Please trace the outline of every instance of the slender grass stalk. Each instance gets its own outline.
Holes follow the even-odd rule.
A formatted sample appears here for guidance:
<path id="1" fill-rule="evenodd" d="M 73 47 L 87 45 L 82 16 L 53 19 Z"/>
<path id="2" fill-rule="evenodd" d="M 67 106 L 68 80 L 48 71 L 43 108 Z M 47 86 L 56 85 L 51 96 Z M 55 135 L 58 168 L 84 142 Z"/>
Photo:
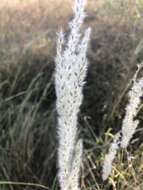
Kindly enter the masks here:
<path id="1" fill-rule="evenodd" d="M 23 186 L 36 187 L 41 188 L 47 190 L 49 190 L 49 188 L 43 185 L 35 183 L 29 183 L 31 182 L 25 183 L 27 182 L 21 182 L 7 181 L 0 181 L 0 185 L 10 185 L 19 186 Z"/>

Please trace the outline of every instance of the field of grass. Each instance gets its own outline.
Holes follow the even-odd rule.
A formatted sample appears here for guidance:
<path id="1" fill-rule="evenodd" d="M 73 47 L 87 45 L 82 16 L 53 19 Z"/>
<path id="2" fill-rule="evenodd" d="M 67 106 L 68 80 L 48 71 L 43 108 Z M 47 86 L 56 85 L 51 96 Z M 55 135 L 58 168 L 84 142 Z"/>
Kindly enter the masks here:
<path id="1" fill-rule="evenodd" d="M 58 144 L 56 129 L 57 118 L 55 104 L 56 99 L 54 87 L 54 59 L 56 52 L 56 34 L 62 26 L 68 35 L 68 22 L 72 17 L 72 0 L 1 0 L 0 7 L 0 190 L 41 190 L 45 189 L 54 190 L 58 190 L 57 169 L 57 142 Z M 102 181 L 101 176 L 102 163 L 115 133 L 121 128 L 122 120 L 124 116 L 126 104 L 128 100 L 127 93 L 128 89 L 127 86 L 136 69 L 137 64 L 143 60 L 143 0 L 125 0 L 88 0 L 88 5 L 86 9 L 88 16 L 85 20 L 85 25 L 82 27 L 92 26 L 92 34 L 88 56 L 90 64 L 87 78 L 87 82 L 84 88 L 84 99 L 79 118 L 80 135 L 84 138 L 84 155 L 80 183 L 83 190 L 143 190 L 143 105 L 138 111 L 138 117 L 140 120 L 140 125 L 128 149 L 124 151 L 119 152 L 114 164 L 112 173 L 109 179 L 105 182 Z M 143 74 L 142 70 L 139 75 Z"/>

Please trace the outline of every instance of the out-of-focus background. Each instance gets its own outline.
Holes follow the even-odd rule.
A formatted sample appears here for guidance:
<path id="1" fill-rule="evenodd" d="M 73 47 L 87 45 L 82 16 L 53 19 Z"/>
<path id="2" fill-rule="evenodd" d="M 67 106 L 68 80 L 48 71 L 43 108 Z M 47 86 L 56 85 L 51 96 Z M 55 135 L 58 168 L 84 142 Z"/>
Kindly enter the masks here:
<path id="1" fill-rule="evenodd" d="M 56 190 L 60 188 L 58 186 L 56 156 L 57 151 L 56 114 L 55 103 L 56 99 L 54 87 L 54 58 L 56 54 L 56 37 L 57 33 L 62 27 L 66 35 L 69 33 L 68 22 L 73 18 L 72 7 L 74 1 L 70 0 L 1 0 L 0 3 L 0 190 L 42 190 L 43 188 L 35 184 L 43 184 L 51 190 Z M 142 142 L 143 136 L 143 113 L 142 104 L 138 111 L 137 118 L 140 119 L 140 124 L 128 150 L 119 152 L 113 166 L 113 170 L 109 179 L 104 183 L 101 178 L 101 170 L 104 157 L 115 134 L 121 127 L 122 121 L 125 111 L 125 107 L 128 101 L 128 83 L 134 74 L 138 64 L 142 62 L 143 58 L 143 0 L 87 0 L 88 4 L 86 8 L 87 16 L 82 29 L 91 26 L 92 30 L 91 39 L 87 55 L 89 60 L 89 69 L 84 90 L 84 99 L 79 116 L 79 121 L 80 135 L 84 140 L 84 154 L 81 178 L 80 181 L 82 190 L 125 190 L 143 190 L 143 146 Z M 33 186 L 29 187 L 28 183 L 33 183 Z M 9 185 L 3 184 L 9 181 Z M 139 77 L 143 74 L 141 70 Z M 20 185 L 19 182 L 26 183 Z"/>

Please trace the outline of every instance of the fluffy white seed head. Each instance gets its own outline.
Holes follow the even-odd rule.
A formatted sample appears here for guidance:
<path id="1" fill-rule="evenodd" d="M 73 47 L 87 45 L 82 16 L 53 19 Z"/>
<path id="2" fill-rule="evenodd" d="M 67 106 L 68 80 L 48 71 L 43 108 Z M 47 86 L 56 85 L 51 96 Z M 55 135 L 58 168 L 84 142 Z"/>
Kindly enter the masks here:
<path id="1" fill-rule="evenodd" d="M 120 135 L 121 135 L 119 131 L 115 136 L 114 140 L 111 145 L 108 153 L 105 157 L 103 165 L 102 174 L 102 179 L 105 180 L 108 178 L 111 173 L 112 169 L 112 165 L 115 158 L 117 152 L 119 148 Z"/>
<path id="2" fill-rule="evenodd" d="M 140 104 L 141 100 L 142 99 L 140 99 L 143 94 L 143 78 L 141 78 L 137 80 L 137 76 L 140 70 L 143 66 L 143 64 L 142 62 L 139 66 L 138 64 L 138 68 L 136 71 L 134 76 L 129 84 L 130 87 L 132 81 L 133 83 L 132 87 L 130 90 L 128 94 L 129 94 L 129 102 L 127 106 L 125 112 L 126 110 L 125 116 L 123 120 L 121 132 L 119 132 L 117 133 L 113 142 L 110 147 L 109 152 L 105 157 L 105 158 L 103 166 L 102 175 L 103 180 L 106 180 L 110 174 L 111 173 L 113 160 L 114 160 L 117 152 L 120 147 L 124 148 L 128 148 L 127 147 L 132 137 L 135 132 L 139 122 L 138 120 L 135 120 L 135 117 L 137 113 L 137 109 Z"/>
<path id="3" fill-rule="evenodd" d="M 86 56 L 87 48 L 90 37 L 91 30 L 87 29 L 81 38 L 80 28 L 82 24 L 85 17 L 84 9 L 86 1 L 84 0 L 75 0 L 74 13 L 74 19 L 69 23 L 70 33 L 66 42 L 62 29 L 58 35 L 57 44 L 57 55 L 55 59 L 56 64 L 55 75 L 55 85 L 57 100 L 56 105 L 58 116 L 58 135 L 59 139 L 58 158 L 59 173 L 58 173 L 60 185 L 62 190 L 79 190 L 79 176 L 82 153 L 82 142 L 80 139 L 76 144 L 77 138 L 77 126 L 78 114 L 80 110 L 80 106 L 82 102 L 83 96 L 82 91 L 87 70 L 88 62 Z"/>
<path id="4" fill-rule="evenodd" d="M 122 136 L 121 147 L 126 149 L 131 139 L 134 134 L 139 123 L 139 121 L 134 119 L 137 113 L 137 110 L 141 102 L 141 97 L 143 94 L 143 78 L 141 78 L 137 80 L 134 80 L 133 85 L 130 91 L 129 92 L 129 102 L 126 108 L 125 116 L 123 120 L 122 127 Z"/>

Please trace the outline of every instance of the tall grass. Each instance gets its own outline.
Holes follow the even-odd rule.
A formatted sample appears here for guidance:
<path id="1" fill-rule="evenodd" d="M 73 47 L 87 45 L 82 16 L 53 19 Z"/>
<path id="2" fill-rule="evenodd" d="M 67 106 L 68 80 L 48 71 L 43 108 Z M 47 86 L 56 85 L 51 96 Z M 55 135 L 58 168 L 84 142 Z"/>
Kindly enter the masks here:
<path id="1" fill-rule="evenodd" d="M 19 2 L 16 6 L 1 5 L 0 14 L 0 129 L 0 189 L 5 190 L 35 190 L 40 190 L 44 188 L 40 187 L 19 184 L 15 185 L 11 183 L 7 184 L 1 183 L 10 181 L 15 182 L 31 183 L 44 185 L 50 189 L 55 190 L 59 189 L 58 184 L 56 159 L 57 145 L 56 122 L 55 94 L 53 81 L 54 59 L 56 44 L 56 33 L 62 25 L 66 33 L 65 38 L 67 38 L 69 32 L 67 28 L 67 23 L 72 17 L 71 1 L 65 1 L 65 6 L 60 7 L 60 0 L 53 4 L 49 1 L 38 1 L 41 3 L 29 3 L 24 0 L 21 4 Z M 104 182 L 101 179 L 101 167 L 106 153 L 111 141 L 114 139 L 114 135 L 121 127 L 125 112 L 124 108 L 128 100 L 127 93 L 128 84 L 136 69 L 136 65 L 142 61 L 142 44 L 141 42 L 139 50 L 135 51 L 136 47 L 142 38 L 142 4 L 136 4 L 134 0 L 126 1 L 91 1 L 88 1 L 86 10 L 88 15 L 83 26 L 83 31 L 89 24 L 92 28 L 91 45 L 87 53 L 90 64 L 83 93 L 85 98 L 81 107 L 81 112 L 79 115 L 79 123 L 81 131 L 79 136 L 84 139 L 84 145 L 83 160 L 80 183 L 82 190 L 92 189 L 105 190 L 113 189 L 120 190 L 142 189 L 142 180 L 143 176 L 142 163 L 142 153 L 143 149 L 142 142 L 142 124 L 143 112 L 141 103 L 137 117 L 140 121 L 137 131 L 127 150 L 119 150 L 113 166 L 112 172 L 108 180 Z M 49 3 L 51 7 L 45 4 Z M 142 70 L 139 75 L 142 76 Z"/>
<path id="2" fill-rule="evenodd" d="M 58 132 L 59 140 L 58 155 L 59 175 L 59 179 L 60 185 L 62 190 L 69 190 L 67 189 L 79 190 L 79 180 L 80 168 L 82 161 L 83 147 L 83 143 L 81 139 L 78 139 L 78 116 L 83 97 L 83 87 L 85 78 L 87 73 L 88 61 L 86 55 L 88 44 L 90 37 L 90 28 L 87 29 L 82 38 L 80 31 L 82 25 L 85 17 L 84 9 L 86 2 L 85 0 L 76 0 L 73 10 L 74 12 L 74 18 L 69 24 L 70 31 L 67 42 L 65 42 L 64 34 L 62 31 L 58 34 L 57 51 L 57 55 L 55 60 L 56 64 L 55 79 L 55 85 L 57 100 L 56 106 L 58 115 Z"/>

